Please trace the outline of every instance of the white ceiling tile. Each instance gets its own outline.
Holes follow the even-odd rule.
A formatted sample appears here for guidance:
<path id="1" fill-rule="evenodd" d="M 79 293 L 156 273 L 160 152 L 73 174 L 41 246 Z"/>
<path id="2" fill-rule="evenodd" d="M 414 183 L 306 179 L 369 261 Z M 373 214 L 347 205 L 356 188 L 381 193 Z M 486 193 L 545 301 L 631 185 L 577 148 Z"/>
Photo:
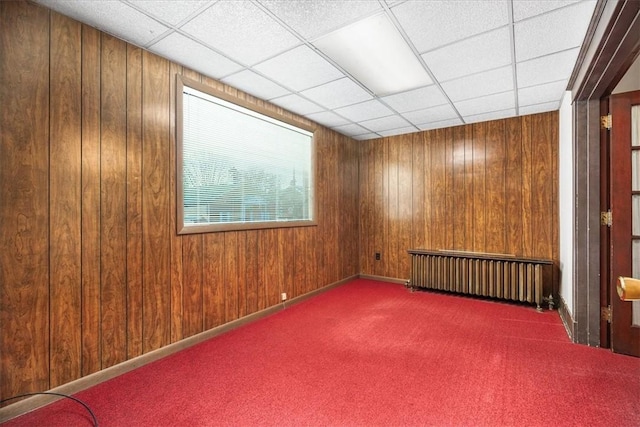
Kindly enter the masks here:
<path id="1" fill-rule="evenodd" d="M 306 46 L 299 46 L 299 47 L 268 60 L 252 68 L 266 76 L 288 88 L 299 91 L 325 83 L 343 76 L 341 72 L 322 57 Z"/>
<path id="2" fill-rule="evenodd" d="M 365 134 L 370 133 L 370 131 L 356 124 L 346 124 L 348 125 L 339 126 L 332 129 L 342 134 L 349 136 L 353 136 Z"/>
<path id="3" fill-rule="evenodd" d="M 141 9 L 151 15 L 172 25 L 177 25 L 206 5 L 211 3 L 207 0 L 174 1 L 176 0 L 128 0 L 128 2 Z"/>
<path id="4" fill-rule="evenodd" d="M 514 24 L 514 34 L 516 58 L 517 62 L 580 46 L 583 40 L 594 9 L 595 2 L 580 2 L 570 6 L 521 22 Z"/>
<path id="5" fill-rule="evenodd" d="M 519 111 L 520 115 L 524 115 L 540 113 L 558 110 L 560 106 L 560 101 L 555 101 L 557 102 L 552 102 L 521 107 L 520 107 Z"/>
<path id="6" fill-rule="evenodd" d="M 339 114 L 344 117 L 355 122 L 386 116 L 393 114 L 391 110 L 377 100 L 371 100 L 334 110 Z"/>
<path id="7" fill-rule="evenodd" d="M 279 106 L 297 114 L 301 115 L 305 115 L 321 111 L 323 110 L 323 108 L 312 102 L 298 95 L 294 94 L 291 94 L 269 100 L 273 103 Z"/>
<path id="8" fill-rule="evenodd" d="M 458 118 L 452 119 L 442 121 L 423 124 L 416 126 L 421 130 L 426 130 L 444 128 L 463 124 L 463 122 Z"/>
<path id="9" fill-rule="evenodd" d="M 304 91 L 299 94 L 327 108 L 332 109 L 360 102 L 368 99 L 372 99 L 371 95 L 350 79 L 345 77 Z"/>
<path id="10" fill-rule="evenodd" d="M 509 109 L 491 112 L 474 115 L 467 116 L 463 117 L 466 123 L 474 123 L 501 119 L 516 116 L 516 112 L 514 108 Z"/>
<path id="11" fill-rule="evenodd" d="M 531 87 L 518 90 L 518 101 L 520 107 L 524 106 L 549 102 L 560 102 L 566 90 L 567 80 L 563 80 L 555 82 Z"/>
<path id="12" fill-rule="evenodd" d="M 416 110 L 447 103 L 447 99 L 442 92 L 436 85 L 426 87 L 417 89 L 381 98 L 381 99 L 394 109 L 401 113 L 408 111 Z"/>
<path id="13" fill-rule="evenodd" d="M 513 90 L 513 75 L 511 65 L 493 70 L 480 73 L 450 81 L 442 84 L 444 90 L 452 101 L 458 101 L 510 90 Z"/>
<path id="14" fill-rule="evenodd" d="M 392 7 L 391 11 L 396 17 L 416 48 L 420 53 L 474 35 L 509 24 L 507 2 L 502 0 L 498 1 L 485 0 L 481 1 L 474 0 L 452 1 L 433 1 L 411 0 Z"/>
<path id="15" fill-rule="evenodd" d="M 374 132 L 386 131 L 388 130 L 401 128 L 409 126 L 411 124 L 401 117 L 397 115 L 390 116 L 365 121 L 358 123 L 362 126 Z"/>
<path id="16" fill-rule="evenodd" d="M 402 114 L 403 117 L 412 123 L 417 124 L 421 124 L 457 118 L 458 115 L 453 107 L 449 104 L 445 104 L 440 106 L 410 112 Z"/>
<path id="17" fill-rule="evenodd" d="M 461 41 L 427 53 L 422 56 L 426 63 L 437 79 L 441 82 L 454 79 L 463 76 L 511 64 L 511 50 L 510 33 L 508 28 L 504 27 L 499 29 Z"/>
<path id="18" fill-rule="evenodd" d="M 350 122 L 344 118 L 343 118 L 332 112 L 325 111 L 321 112 L 315 113 L 305 115 L 307 118 L 315 122 L 328 127 L 334 127 L 344 125 Z"/>
<path id="19" fill-rule="evenodd" d="M 298 33 L 308 39 L 316 37 L 336 29 L 360 18 L 382 10 L 379 2 L 375 0 L 343 1 L 327 0 L 259 0 L 263 5 Z"/>
<path id="20" fill-rule="evenodd" d="M 507 92 L 456 102 L 455 105 L 460 114 L 465 117 L 472 115 L 479 114 L 486 111 L 494 111 L 510 109 L 515 109 L 515 98 L 513 90 Z"/>
<path id="21" fill-rule="evenodd" d="M 397 135 L 408 134 L 413 133 L 419 131 L 413 126 L 410 126 L 406 127 L 385 131 L 380 131 L 379 134 L 385 137 L 393 136 Z"/>
<path id="22" fill-rule="evenodd" d="M 239 62 L 248 65 L 254 64 L 299 44 L 300 40 L 293 35 L 251 2 L 244 0 L 217 2 L 205 11 L 180 28 L 181 30 L 211 46 Z"/>
<path id="23" fill-rule="evenodd" d="M 121 2 L 111 1 L 72 1 L 50 0 L 38 0 L 38 3 L 46 6 L 53 10 L 94 27 L 105 32 L 109 33 L 138 46 L 144 46 L 168 30 L 169 28 L 131 7 Z"/>
<path id="24" fill-rule="evenodd" d="M 582 0 L 547 0 L 543 1 L 539 0 L 513 0 L 513 17 L 515 22 L 534 16 L 556 9 L 575 3 Z M 593 0 L 595 4 L 595 0 Z"/>
<path id="25" fill-rule="evenodd" d="M 516 64 L 518 86 L 522 88 L 569 78 L 574 67 L 579 51 L 577 48 L 534 59 Z"/>
<path id="26" fill-rule="evenodd" d="M 192 40 L 177 33 L 172 33 L 150 47 L 149 50 L 165 57 L 170 58 L 174 61 L 213 78 L 220 78 L 243 68 L 234 62 L 204 46 Z"/>
<path id="27" fill-rule="evenodd" d="M 223 79 L 222 81 L 227 84 L 264 100 L 268 100 L 275 97 L 282 96 L 290 92 L 279 85 L 249 70 L 244 70 Z"/>
<path id="28" fill-rule="evenodd" d="M 380 138 L 380 135 L 375 133 L 369 133 L 367 134 L 354 136 L 351 138 L 362 141 L 363 140 L 367 140 Z"/>

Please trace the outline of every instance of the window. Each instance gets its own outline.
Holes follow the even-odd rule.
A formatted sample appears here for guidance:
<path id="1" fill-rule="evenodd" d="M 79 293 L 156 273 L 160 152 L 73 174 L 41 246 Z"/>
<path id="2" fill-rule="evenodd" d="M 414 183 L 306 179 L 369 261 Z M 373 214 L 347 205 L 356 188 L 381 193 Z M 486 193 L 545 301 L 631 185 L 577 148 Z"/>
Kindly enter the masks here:
<path id="1" fill-rule="evenodd" d="M 178 112 L 177 116 L 178 144 L 177 156 L 178 164 L 178 230 L 180 234 L 214 231 L 314 225 L 314 145 L 312 132 L 295 125 L 284 117 L 278 119 L 273 112 L 261 111 L 229 96 L 179 76 L 178 81 Z"/>

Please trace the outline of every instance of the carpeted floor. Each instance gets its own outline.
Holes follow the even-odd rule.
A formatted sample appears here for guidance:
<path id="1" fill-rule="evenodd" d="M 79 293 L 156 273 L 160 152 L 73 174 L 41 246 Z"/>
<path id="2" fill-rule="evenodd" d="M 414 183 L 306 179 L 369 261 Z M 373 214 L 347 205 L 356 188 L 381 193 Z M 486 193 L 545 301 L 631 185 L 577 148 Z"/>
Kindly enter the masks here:
<path id="1" fill-rule="evenodd" d="M 640 359 L 570 343 L 556 311 L 538 313 L 531 307 L 430 292 L 409 292 L 401 285 L 359 279 L 263 319 L 101 384 L 76 395 L 92 408 L 101 426 L 425 426 L 640 426 Z M 88 413 L 78 404 L 66 399 L 8 422 L 4 426 L 92 426 Z"/>

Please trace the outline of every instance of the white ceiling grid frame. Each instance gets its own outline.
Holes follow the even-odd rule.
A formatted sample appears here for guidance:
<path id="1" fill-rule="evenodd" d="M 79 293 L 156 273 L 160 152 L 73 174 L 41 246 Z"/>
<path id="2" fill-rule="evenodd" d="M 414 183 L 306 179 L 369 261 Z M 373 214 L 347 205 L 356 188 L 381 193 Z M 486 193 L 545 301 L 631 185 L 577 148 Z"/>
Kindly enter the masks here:
<path id="1" fill-rule="evenodd" d="M 431 85 L 429 86 L 388 96 L 381 98 L 385 103 L 400 113 L 417 110 L 449 103 L 449 100 L 445 97 L 441 88 L 436 85 Z"/>
<path id="2" fill-rule="evenodd" d="M 142 47 L 162 34 L 166 33 L 170 28 L 162 24 L 127 4 L 117 1 L 106 2 L 102 1 L 82 1 L 38 0 L 38 3 L 48 7 L 53 10 L 94 27 L 107 33 L 123 39 L 131 43 Z"/>
<path id="3" fill-rule="evenodd" d="M 363 120 L 387 116 L 393 114 L 394 112 L 377 100 L 373 99 L 363 102 L 336 109 L 335 112 L 348 119 L 354 122 L 362 121 Z"/>
<path id="4" fill-rule="evenodd" d="M 226 57 L 203 45 L 177 32 L 174 32 L 151 46 L 149 50 L 164 57 L 172 57 L 174 61 L 193 69 L 208 76 L 218 79 L 243 69 L 243 66 L 234 62 Z"/>
<path id="5" fill-rule="evenodd" d="M 214 4 L 180 28 L 180 30 L 205 43 L 214 47 L 226 55 L 235 58 L 236 61 L 246 65 L 252 65 L 299 45 L 301 41 L 269 16 L 258 7 L 248 0 L 236 0 L 232 2 L 220 1 Z"/>
<path id="6" fill-rule="evenodd" d="M 296 111 L 298 114 L 303 115 L 320 112 L 324 110 L 324 108 L 314 103 L 299 95 L 295 94 L 291 94 L 276 98 L 269 101 L 283 108 L 287 109 L 291 111 Z"/>
<path id="7" fill-rule="evenodd" d="M 290 94 L 290 92 L 279 85 L 264 77 L 250 70 L 246 69 L 222 79 L 222 82 L 229 85 L 265 100 L 270 100 L 270 99 Z"/>
<path id="8" fill-rule="evenodd" d="M 405 113 L 401 114 L 404 118 L 415 125 L 431 123 L 458 118 L 458 112 L 449 104 L 446 104 L 429 108 Z"/>
<path id="9" fill-rule="evenodd" d="M 300 94 L 313 101 L 329 109 L 334 109 L 374 98 L 370 93 L 366 91 L 359 85 L 355 83 L 348 77 L 344 77 L 327 83 L 301 92 Z"/>
<path id="10" fill-rule="evenodd" d="M 190 0 L 186 2 L 180 2 L 173 0 L 126 0 L 125 2 L 143 12 L 174 27 L 178 26 L 184 21 L 196 14 L 206 7 L 214 3 L 210 0 Z"/>
<path id="11" fill-rule="evenodd" d="M 420 0 L 416 1 L 370 0 L 347 1 L 327 0 L 108 0 L 33 0 L 59 12 L 261 98 L 339 131 L 362 132 L 353 124 L 360 123 L 368 132 L 353 137 L 360 140 L 412 131 L 414 125 L 421 129 L 455 125 L 509 114 L 515 106 L 514 115 L 557 110 L 564 92 L 563 88 L 572 70 L 596 0 Z M 434 82 L 428 86 L 379 98 L 327 56 L 316 50 L 312 44 L 315 38 L 379 13 L 386 14 Z M 509 104 L 506 97 L 510 93 L 514 102 Z M 505 33 L 509 33 L 509 47 L 506 42 Z M 465 62 L 453 61 L 465 57 Z"/>
<path id="12" fill-rule="evenodd" d="M 468 37 L 482 33 L 508 24 L 507 5 L 506 0 L 485 0 L 481 1 L 467 0 L 454 1 L 444 0 L 432 0 L 428 1 L 410 0 L 391 7 L 395 16 L 419 53 L 424 53 L 428 51 Z"/>
<path id="13" fill-rule="evenodd" d="M 287 88 L 291 89 L 298 92 L 313 87 L 338 79 L 345 76 L 339 70 L 306 45 L 302 45 L 263 62 L 251 68 Z"/>
<path id="14" fill-rule="evenodd" d="M 489 95 L 514 89 L 512 66 L 508 66 L 463 77 L 458 79 L 443 83 L 442 87 L 454 104 L 458 101 Z"/>
<path id="15" fill-rule="evenodd" d="M 303 37 L 308 40 L 316 38 L 357 21 L 382 11 L 380 4 L 377 0 L 364 0 L 340 2 L 333 0 L 319 0 L 296 2 L 289 0 L 256 0 L 263 6 Z"/>
<path id="16" fill-rule="evenodd" d="M 589 1 L 584 1 L 518 22 L 514 24 L 516 55 L 517 62 L 544 56 L 552 53 L 581 46 L 589 22 L 588 18 L 593 12 L 593 3 Z M 552 27 L 555 31 L 548 31 Z"/>
<path id="17" fill-rule="evenodd" d="M 440 82 L 444 82 L 468 75 L 512 64 L 510 34 L 510 28 L 505 26 L 482 34 L 465 39 L 431 51 L 422 55 L 425 61 L 435 76 Z"/>

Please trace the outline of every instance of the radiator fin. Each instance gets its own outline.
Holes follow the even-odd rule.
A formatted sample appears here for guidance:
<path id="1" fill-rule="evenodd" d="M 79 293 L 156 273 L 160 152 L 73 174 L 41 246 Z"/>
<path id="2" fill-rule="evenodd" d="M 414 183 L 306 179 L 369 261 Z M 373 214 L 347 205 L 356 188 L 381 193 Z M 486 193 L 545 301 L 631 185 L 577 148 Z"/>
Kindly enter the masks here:
<path id="1" fill-rule="evenodd" d="M 552 261 L 517 258 L 499 255 L 493 259 L 486 254 L 463 253 L 457 254 L 449 252 L 431 251 L 409 251 L 412 257 L 411 287 L 431 289 L 524 302 L 534 303 L 539 307 L 543 299 L 543 268 Z"/>

